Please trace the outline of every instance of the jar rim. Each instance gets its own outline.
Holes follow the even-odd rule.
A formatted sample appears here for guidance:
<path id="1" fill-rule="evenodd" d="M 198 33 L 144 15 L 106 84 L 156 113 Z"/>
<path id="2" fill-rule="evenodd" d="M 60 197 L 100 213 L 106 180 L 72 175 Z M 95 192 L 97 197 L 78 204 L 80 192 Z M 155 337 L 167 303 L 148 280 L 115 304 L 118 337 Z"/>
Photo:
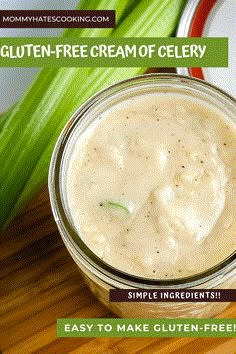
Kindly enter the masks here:
<path id="1" fill-rule="evenodd" d="M 100 259 L 86 244 L 74 229 L 64 210 L 63 203 L 63 199 L 61 194 L 60 181 L 61 163 L 65 148 L 68 140 L 74 130 L 81 123 L 82 117 L 86 117 L 86 113 L 89 108 L 94 107 L 97 103 L 108 95 L 114 96 L 117 92 L 121 92 L 130 87 L 139 86 L 146 83 L 158 84 L 165 81 L 169 84 L 174 82 L 183 87 L 186 85 L 194 86 L 193 88 L 197 89 L 199 93 L 203 93 L 202 90 L 209 94 L 213 95 L 233 105 L 234 110 L 236 111 L 236 100 L 227 93 L 215 86 L 202 80 L 173 73 L 169 74 L 152 73 L 138 76 L 125 80 L 119 82 L 104 89 L 93 96 L 77 109 L 62 131 L 58 139 L 53 152 L 50 165 L 48 183 L 50 200 L 54 218 L 63 240 L 66 245 L 76 258 L 80 258 L 85 266 L 92 268 L 97 275 L 102 274 L 108 279 L 121 283 L 126 286 L 140 287 L 145 288 L 149 287 L 178 288 L 199 286 L 204 283 L 236 268 L 236 250 L 224 260 L 212 267 L 202 272 L 187 277 L 172 279 L 154 279 L 141 277 L 127 273 L 117 269 Z"/>

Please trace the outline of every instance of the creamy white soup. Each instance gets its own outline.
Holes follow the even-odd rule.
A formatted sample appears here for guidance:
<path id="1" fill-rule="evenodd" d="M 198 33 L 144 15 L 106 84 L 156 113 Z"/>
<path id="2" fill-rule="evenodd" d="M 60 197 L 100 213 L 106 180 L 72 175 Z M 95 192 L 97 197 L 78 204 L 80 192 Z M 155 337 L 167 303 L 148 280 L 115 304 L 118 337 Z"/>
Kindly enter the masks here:
<path id="1" fill-rule="evenodd" d="M 236 133 L 235 128 L 218 109 L 198 98 L 179 92 L 151 92 L 128 98 L 114 105 L 97 117 L 90 127 L 69 145 L 65 187 L 66 200 L 72 222 L 79 235 L 93 252 L 106 262 L 115 268 L 134 275 L 157 279 L 172 279 L 193 275 L 211 268 L 229 256 L 236 249 L 236 210 L 235 206 L 236 188 Z"/>

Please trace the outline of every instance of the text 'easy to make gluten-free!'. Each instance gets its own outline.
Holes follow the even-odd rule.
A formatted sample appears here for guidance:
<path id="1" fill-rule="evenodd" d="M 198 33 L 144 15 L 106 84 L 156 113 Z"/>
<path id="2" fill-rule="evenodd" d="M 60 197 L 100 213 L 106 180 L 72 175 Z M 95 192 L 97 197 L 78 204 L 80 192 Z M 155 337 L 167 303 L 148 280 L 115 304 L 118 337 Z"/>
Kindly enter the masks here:
<path id="1" fill-rule="evenodd" d="M 159 337 L 211 337 L 236 337 L 236 325 L 234 319 L 143 319 L 128 318 L 124 319 L 103 319 L 96 318 L 92 319 L 58 319 L 57 324 L 57 335 L 60 337 Z"/>

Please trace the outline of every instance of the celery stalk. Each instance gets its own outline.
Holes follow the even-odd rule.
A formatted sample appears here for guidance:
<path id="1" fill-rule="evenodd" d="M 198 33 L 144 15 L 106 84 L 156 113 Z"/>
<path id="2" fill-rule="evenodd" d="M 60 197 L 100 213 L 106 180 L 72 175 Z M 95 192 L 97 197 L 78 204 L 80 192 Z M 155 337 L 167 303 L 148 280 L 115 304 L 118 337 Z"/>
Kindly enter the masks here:
<path id="1" fill-rule="evenodd" d="M 48 68 L 42 70 L 37 77 L 30 89 L 16 107 L 17 111 L 16 113 L 11 115 L 7 111 L 2 117 L 2 130 L 6 129 L 7 133 L 5 135 L 4 142 L 1 146 L 0 153 L 8 146 L 8 143 L 18 135 L 20 131 L 24 131 L 23 135 L 27 135 L 35 125 L 34 119 L 26 119 L 26 117 L 32 116 L 33 111 L 41 112 L 43 110 L 45 116 L 49 110 L 53 113 L 53 108 L 59 100 L 63 98 L 63 91 L 69 86 L 74 74 L 73 68 L 63 71 L 60 69 Z M 119 1 L 121 0 L 113 0 L 112 2 L 109 0 L 81 0 L 79 8 L 84 10 L 89 9 L 116 9 L 116 18 L 119 21 L 125 10 L 129 0 Z M 106 36 L 110 35 L 114 28 L 82 28 L 80 29 L 70 29 L 66 30 L 64 36 L 72 36 L 87 37 Z M 86 77 L 89 73 L 91 69 L 89 68 L 78 68 L 81 77 Z M 1 168 L 0 180 L 5 177 L 4 172 L 9 169 L 10 159 L 9 160 L 9 165 L 6 160 L 2 170 Z M 11 150 L 11 155 L 14 155 L 18 147 L 14 145 Z M 39 122 L 41 130 L 43 127 L 43 122 Z M 49 95 L 45 94 L 49 88 L 50 93 Z M 52 98 L 51 92 L 55 92 Z M 48 123 L 44 120 L 45 125 Z M 61 90 L 57 90 L 59 86 Z M 47 111 L 44 110 L 46 106 Z"/>
<path id="2" fill-rule="evenodd" d="M 0 230 L 3 228 L 11 210 L 19 198 L 21 191 L 24 187 L 30 175 L 31 170 L 36 164 L 50 139 L 55 128 L 46 117 L 51 117 L 55 113 L 56 107 L 58 102 L 63 101 L 63 94 L 66 89 L 71 86 L 71 81 L 74 74 L 73 68 L 66 70 L 50 68 L 42 70 L 38 75 L 32 86 L 16 106 L 13 113 L 6 112 L 2 119 L 2 130 L 0 136 L 0 161 L 1 165 L 0 176 L 0 197 L 2 201 L 8 201 L 0 207 Z M 127 10 L 127 5 L 130 4 L 130 0 L 121 1 L 117 0 L 82 0 L 78 9 L 115 9 L 118 23 Z M 112 28 L 84 28 L 82 29 L 69 29 L 65 31 L 64 36 L 71 36 L 84 37 L 109 36 L 114 29 Z M 79 68 L 78 75 L 85 78 L 90 72 L 91 68 Z M 20 135 L 21 139 L 17 139 Z M 11 194 L 11 198 L 7 197 Z"/>
<path id="3" fill-rule="evenodd" d="M 77 107 L 97 91 L 115 82 L 138 74 L 145 70 L 141 68 L 94 68 L 89 70 L 90 76 L 83 76 L 84 68 L 60 68 L 49 84 L 45 85 L 43 73 L 18 105 L 0 136 L 0 200 L 5 201 L 5 205 L 1 207 L 0 222 L 0 230 L 22 208 L 32 195 L 36 192 L 46 183 L 50 158 L 55 143 L 60 131 L 70 116 Z M 124 20 L 111 34 L 115 36 L 137 37 L 166 36 L 173 34 L 174 30 L 185 0 L 159 0 L 152 2 L 141 0 Z M 33 89 L 38 90 L 36 98 Z"/>
<path id="4" fill-rule="evenodd" d="M 0 138 L 3 142 L 0 147 L 0 155 L 2 156 L 4 150 L 12 140 L 17 138 L 20 130 L 21 132 L 21 140 L 18 144 L 14 145 L 8 153 L 8 158 L 2 166 L 0 177 L 0 184 L 4 180 L 10 169 L 15 168 L 11 166 L 11 155 L 13 159 L 18 150 L 25 152 L 27 148 L 35 140 L 31 133 L 36 125 L 35 122 L 38 121 L 37 130 L 41 130 L 41 141 L 49 141 L 51 133 L 48 128 L 48 124 L 51 123 L 46 117 L 50 117 L 49 113 L 50 111 L 52 116 L 57 107 L 57 103 L 64 99 L 64 93 L 69 87 L 69 97 L 71 92 L 71 86 L 74 85 L 74 76 L 77 74 L 75 85 L 78 85 L 78 77 L 87 77 L 91 69 L 89 68 L 63 68 L 61 69 L 45 69 L 41 71 L 30 89 L 25 96 L 19 103 L 14 114 L 11 115 L 8 121 L 3 128 Z M 118 20 L 123 13 L 128 0 L 124 1 L 116 0 L 112 2 L 112 7 L 110 0 L 101 0 L 99 1 L 91 0 L 82 2 L 83 9 L 92 8 L 99 9 L 111 9 L 116 5 L 116 15 Z M 75 30 L 82 38 L 86 35 L 88 30 L 91 37 L 106 35 L 110 34 L 113 29 L 109 28 L 102 29 L 88 29 L 77 29 Z M 40 146 L 36 146 L 34 150 L 35 158 L 37 155 L 37 151 L 40 155 Z M 1 137 L 4 133 L 5 129 L 7 132 L 2 140 Z M 28 136 L 27 145 L 23 138 Z M 40 118 L 44 116 L 43 120 Z M 14 125 L 12 121 L 14 119 Z"/>
<path id="5" fill-rule="evenodd" d="M 138 4 L 140 0 L 112 0 L 114 1 L 106 0 L 81 0 L 79 3 L 78 9 L 83 10 L 100 10 L 105 9 L 109 10 L 116 9 L 116 21 L 118 25 L 127 13 L 128 13 Z M 36 107 L 41 98 L 44 94 L 48 87 L 50 82 L 53 82 L 54 76 L 55 78 L 60 69 L 56 68 L 48 68 L 41 70 L 34 84 L 34 90 L 31 86 L 30 92 L 34 91 L 34 103 L 31 96 L 30 103 Z M 78 37 L 82 38 L 87 37 L 106 37 L 110 35 L 114 30 L 113 28 L 72 28 L 64 30 L 62 37 Z M 1 115 L 0 122 L 0 132 L 10 117 L 12 112 L 12 107 L 6 112 Z M 83 77 L 88 76 L 91 68 L 80 68 L 81 73 L 79 74 Z M 45 80 L 45 89 L 43 89 L 42 84 L 42 80 Z M 27 112 L 24 109 L 24 115 L 27 116 Z M 58 84 L 58 80 L 56 80 L 54 86 Z M 72 68 L 71 70 L 71 75 L 73 75 Z"/>
<path id="6" fill-rule="evenodd" d="M 91 1 L 81 0 L 79 5 L 79 9 L 88 10 L 100 10 L 102 9 L 111 10 L 115 9 L 116 13 L 116 27 L 119 26 L 126 16 L 131 12 L 133 8 L 137 6 L 141 0 L 101 0 L 99 1 L 93 0 L 91 5 Z M 63 37 L 69 37 L 73 36 L 78 37 L 91 37 L 91 31 L 94 32 L 93 36 L 101 37 L 102 36 L 106 36 L 115 29 L 109 28 L 84 28 L 80 29 L 74 28 L 66 29 L 63 33 Z"/>
<path id="7" fill-rule="evenodd" d="M 122 20 L 127 12 L 127 8 L 131 10 L 140 1 L 128 0 L 98 0 L 100 1 L 92 0 L 82 0 L 79 4 L 79 9 L 88 10 L 114 10 L 115 8 L 116 14 L 116 24 L 118 25 Z M 63 33 L 62 37 L 73 37 L 71 36 L 78 37 L 104 37 L 109 35 L 115 29 L 111 28 L 72 28 L 70 29 L 66 29 Z"/>
<path id="8" fill-rule="evenodd" d="M 0 116 L 0 133 L 3 128 L 6 122 L 13 112 L 14 109 L 16 105 L 12 105 L 10 109 L 8 109 L 8 111 L 4 113 Z"/>

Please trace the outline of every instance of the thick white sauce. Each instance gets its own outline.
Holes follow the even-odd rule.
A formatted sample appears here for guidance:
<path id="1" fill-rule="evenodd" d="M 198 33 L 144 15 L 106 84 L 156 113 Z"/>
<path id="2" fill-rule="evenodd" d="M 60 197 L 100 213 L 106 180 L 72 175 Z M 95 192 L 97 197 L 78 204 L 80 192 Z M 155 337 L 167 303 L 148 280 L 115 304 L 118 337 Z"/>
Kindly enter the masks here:
<path id="1" fill-rule="evenodd" d="M 236 210 L 235 206 L 236 186 L 236 169 L 235 160 L 236 134 L 235 129 L 219 111 L 199 99 L 178 93 L 167 92 L 146 94 L 128 99 L 115 105 L 100 116 L 92 126 L 75 142 L 68 147 L 69 160 L 67 164 L 65 193 L 72 221 L 79 234 L 92 251 L 115 268 L 137 276 L 161 279 L 177 278 L 195 274 L 214 266 L 232 253 L 236 247 Z"/>

